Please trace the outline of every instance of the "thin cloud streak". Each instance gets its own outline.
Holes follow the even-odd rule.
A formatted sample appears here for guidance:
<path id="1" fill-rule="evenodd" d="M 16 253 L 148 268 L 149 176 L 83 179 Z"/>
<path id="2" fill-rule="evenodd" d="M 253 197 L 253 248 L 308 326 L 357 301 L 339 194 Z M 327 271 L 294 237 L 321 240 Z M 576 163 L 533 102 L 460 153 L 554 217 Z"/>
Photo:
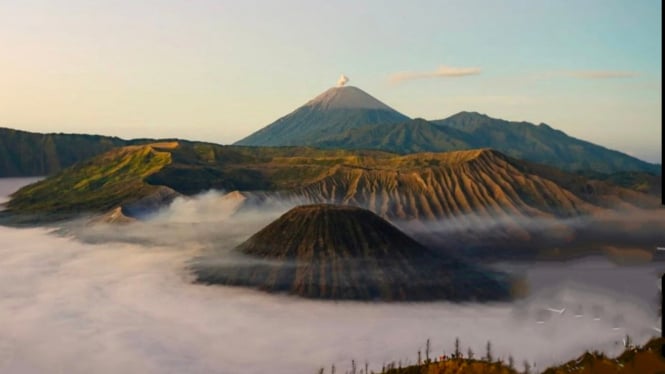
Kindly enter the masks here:
<path id="1" fill-rule="evenodd" d="M 564 73 L 565 76 L 574 78 L 585 79 L 603 79 L 626 78 L 633 78 L 638 76 L 639 74 L 635 72 L 629 71 L 614 71 L 592 70 L 588 70 L 586 71 L 568 71 Z"/>
<path id="2" fill-rule="evenodd" d="M 391 83 L 399 83 L 410 80 L 421 79 L 439 78 L 456 77 L 460 77 L 473 75 L 477 75 L 481 73 L 481 69 L 476 67 L 461 67 L 441 66 L 434 71 L 424 72 L 400 72 L 392 74 L 389 79 Z"/>

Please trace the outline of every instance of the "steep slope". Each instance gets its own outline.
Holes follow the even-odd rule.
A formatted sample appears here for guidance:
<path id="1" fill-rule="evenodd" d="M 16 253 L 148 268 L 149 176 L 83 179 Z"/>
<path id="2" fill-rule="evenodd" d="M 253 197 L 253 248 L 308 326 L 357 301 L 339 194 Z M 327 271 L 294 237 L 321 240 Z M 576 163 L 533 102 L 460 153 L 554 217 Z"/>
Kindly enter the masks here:
<path id="1" fill-rule="evenodd" d="M 389 155 L 378 152 L 355 152 L 336 150 L 324 151 L 307 148 L 267 148 L 223 146 L 206 143 L 180 141 L 119 148 L 72 166 L 52 176 L 18 190 L 4 206 L 7 210 L 0 212 L 0 221 L 5 222 L 31 223 L 67 219 L 83 214 L 101 214 L 120 206 L 126 215 L 138 216 L 167 204 L 178 194 L 191 195 L 212 189 L 222 190 L 267 191 L 288 190 L 310 179 L 317 179 L 334 164 L 340 162 L 357 162 L 365 157 L 385 157 Z"/>
<path id="2" fill-rule="evenodd" d="M 277 197 L 317 203 L 349 204 L 366 208 L 388 219 L 431 221 L 443 218 L 470 216 L 494 218 L 501 217 L 572 217 L 589 214 L 604 208 L 639 206 L 644 207 L 659 207 L 659 200 L 655 197 L 566 173 L 550 167 L 526 163 L 487 149 L 441 153 L 425 153 L 402 156 L 372 151 L 319 150 L 310 148 L 281 147 L 276 148 L 223 146 L 182 141 L 171 147 L 133 146 L 113 151 L 65 170 L 59 174 L 19 190 L 7 205 L 10 214 L 53 214 L 91 212 L 104 212 L 121 205 L 131 214 L 130 202 L 147 197 L 146 193 L 158 185 L 184 195 L 192 195 L 211 189 L 230 191 L 261 191 Z M 151 207 L 169 199 L 167 193 L 153 200 Z"/>
<path id="3" fill-rule="evenodd" d="M 622 171 L 641 171 L 656 174 L 661 172 L 659 165 L 651 164 L 625 154 L 585 141 L 570 136 L 545 124 L 536 125 L 526 122 L 513 122 L 492 118 L 485 115 L 473 112 L 462 112 L 448 118 L 431 122 L 438 125 L 454 129 L 466 134 L 470 144 L 473 148 L 489 147 L 502 152 L 509 156 L 538 163 L 546 164 L 569 171 L 586 170 L 591 170 L 602 173 L 612 173 Z"/>
<path id="4" fill-rule="evenodd" d="M 431 220 L 472 214 L 476 217 L 518 216 L 569 217 L 592 212 L 596 208 L 586 196 L 578 196 L 540 174 L 524 172 L 518 168 L 526 168 L 519 161 L 507 157 L 496 151 L 482 149 L 478 150 L 419 154 L 395 157 L 390 162 L 371 168 L 365 168 L 348 165 L 338 165 L 325 177 L 304 187 L 298 192 L 314 201 L 364 206 L 382 216 L 393 219 Z M 603 202 L 603 196 L 599 194 L 597 202 Z"/>
<path id="5" fill-rule="evenodd" d="M 405 122 L 408 118 L 356 87 L 349 86 L 331 88 L 299 108 L 262 129 L 235 143 L 236 145 L 257 146 L 273 146 L 310 145 L 323 137 L 338 133 L 367 124 L 387 124 Z"/>
<path id="6" fill-rule="evenodd" d="M 380 124 L 374 124 L 366 125 L 322 138 L 312 145 L 323 148 L 364 149 L 374 149 L 404 154 L 411 153 L 461 150 L 474 148 L 470 143 L 471 139 L 464 133 L 451 128 L 436 125 L 423 119 L 418 118 L 410 121 L 392 125 Z"/>
<path id="7" fill-rule="evenodd" d="M 520 161 L 488 149 L 403 155 L 372 151 L 326 150 L 300 147 L 238 147 L 180 141 L 170 145 L 131 146 L 111 151 L 88 162 L 80 163 L 53 176 L 17 191 L 6 205 L 8 210 L 0 212 L 0 221 L 6 223 L 30 223 L 68 219 L 83 214 L 102 214 L 118 207 L 129 217 L 138 218 L 167 204 L 178 194 L 192 195 L 211 189 L 237 192 L 227 198 L 227 205 L 239 214 L 265 209 L 283 210 L 298 204 L 322 203 L 352 205 L 367 209 L 394 223 L 421 242 L 433 248 L 464 249 L 466 256 L 476 255 L 483 257 L 507 254 L 531 256 L 541 247 L 544 255 L 571 256 L 592 251 L 602 251 L 604 246 L 635 248 L 654 248 L 665 241 L 665 221 L 658 197 L 569 173 L 548 166 Z"/>
<path id="8" fill-rule="evenodd" d="M 148 142 L 143 140 L 127 141 L 119 138 L 94 135 L 60 134 L 50 134 L 34 133 L 4 128 L 0 128 L 0 177 L 17 177 L 50 175 L 62 169 L 84 160 L 121 146 Z"/>
<path id="9" fill-rule="evenodd" d="M 62 171 L 48 178 L 22 188 L 12 195 L 12 199 L 6 205 L 7 213 L 16 213 L 24 221 L 48 221 L 72 218 L 80 214 L 94 212 L 103 213 L 124 205 L 123 214 L 132 211 L 138 216 L 142 208 L 149 210 L 169 202 L 176 196 L 176 192 L 165 186 L 156 186 L 147 184 L 144 179 L 171 162 L 171 155 L 168 150 L 177 147 L 179 143 L 173 142 L 118 148 Z"/>
<path id="10" fill-rule="evenodd" d="M 585 253 L 602 252 L 603 245 L 652 248 L 665 240 L 665 219 L 657 197 L 618 187 L 604 182 L 590 180 L 546 166 L 518 161 L 496 151 L 486 150 L 460 151 L 436 154 L 418 154 L 392 158 L 391 163 L 365 168 L 343 165 L 337 167 L 325 177 L 300 189 L 297 194 L 315 202 L 357 205 L 368 209 L 396 223 L 401 228 L 423 243 L 436 248 L 464 249 L 465 255 L 484 259 L 522 256 L 529 257 L 538 256 L 570 257 Z M 557 248 L 553 254 L 547 251 Z"/>
<path id="11" fill-rule="evenodd" d="M 271 292 L 284 292 L 310 298 L 371 300 L 434 300 L 441 299 L 458 301 L 471 300 L 507 300 L 510 295 L 509 287 L 498 274 L 479 269 L 452 257 L 430 251 L 373 213 L 356 207 L 325 205 L 308 205 L 294 208 L 238 246 L 236 250 L 251 256 L 245 262 L 224 263 L 224 254 L 216 254 L 211 258 L 199 258 L 193 266 L 198 282 L 206 283 L 248 286 Z"/>

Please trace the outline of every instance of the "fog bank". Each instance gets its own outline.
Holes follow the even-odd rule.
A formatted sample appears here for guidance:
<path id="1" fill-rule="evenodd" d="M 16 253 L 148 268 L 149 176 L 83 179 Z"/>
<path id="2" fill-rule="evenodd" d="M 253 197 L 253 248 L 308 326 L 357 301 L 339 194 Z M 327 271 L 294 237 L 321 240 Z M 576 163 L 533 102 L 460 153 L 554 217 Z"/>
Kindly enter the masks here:
<path id="1" fill-rule="evenodd" d="M 232 215 L 213 192 L 198 199 L 179 200 L 149 221 L 120 226 L 74 224 L 56 234 L 43 229 L 19 229 L 0 227 L 0 361 L 0 372 L 42 373 L 51 372 L 84 373 L 144 372 L 148 373 L 315 373 L 319 367 L 337 366 L 339 373 L 350 367 L 351 358 L 362 365 L 366 359 L 373 370 L 380 370 L 382 362 L 416 360 L 417 349 L 424 350 L 425 339 L 432 338 L 432 356 L 452 351 L 455 337 L 459 337 L 464 351 L 470 346 L 478 356 L 483 354 L 486 341 L 491 340 L 495 357 L 513 356 L 517 364 L 527 359 L 541 367 L 577 357 L 585 349 L 598 349 L 614 355 L 622 350 L 620 340 L 628 333 L 638 344 L 657 334 L 651 327 L 660 326 L 656 309 L 657 273 L 665 267 L 657 264 L 620 268 L 599 257 L 565 264 L 497 264 L 501 268 L 526 275 L 533 293 L 528 299 L 509 304 L 484 305 L 443 303 L 400 304 L 311 301 L 238 288 L 193 284 L 187 265 L 194 258 L 211 250 L 227 251 L 280 214 L 281 209 Z M 626 279 L 620 287 L 604 279 Z M 567 308 L 562 314 L 547 310 Z"/>
<path id="2" fill-rule="evenodd" d="M 587 347 L 615 353 L 621 349 L 616 343 L 628 332 L 639 344 L 655 333 L 649 327 L 657 325 L 657 315 L 647 304 L 621 301 L 593 290 L 558 289 L 511 306 L 453 305 L 446 303 L 404 304 L 376 304 L 319 302 L 264 294 L 243 289 L 191 284 L 185 264 L 198 250 L 116 243 L 93 245 L 51 235 L 40 229 L 0 229 L 0 317 L 3 333 L 0 337 L 0 372 L 83 372 L 218 373 L 307 373 L 335 362 L 339 368 L 347 367 L 351 359 L 361 362 L 368 360 L 373 367 L 392 360 L 415 360 L 417 350 L 423 348 L 425 339 L 431 338 L 433 352 L 451 351 L 454 338 L 459 335 L 464 347 L 470 346 L 480 355 L 487 340 L 491 340 L 497 356 L 513 355 L 518 362 L 526 358 L 540 366 L 574 357 Z M 575 317 L 570 313 L 542 315 L 542 308 L 574 307 L 578 304 L 604 310 L 608 317 L 599 321 Z M 622 315 L 621 330 L 613 330 L 615 317 Z M 547 317 L 544 325 L 536 322 Z"/>

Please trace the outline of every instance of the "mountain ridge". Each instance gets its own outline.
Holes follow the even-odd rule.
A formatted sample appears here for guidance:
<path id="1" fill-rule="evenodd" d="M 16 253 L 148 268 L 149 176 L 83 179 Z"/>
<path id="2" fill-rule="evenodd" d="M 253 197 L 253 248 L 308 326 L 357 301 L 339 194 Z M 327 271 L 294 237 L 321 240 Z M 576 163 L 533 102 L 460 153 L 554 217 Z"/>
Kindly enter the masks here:
<path id="1" fill-rule="evenodd" d="M 287 198 L 303 198 L 313 203 L 351 204 L 366 207 L 383 217 L 405 219 L 439 219 L 474 211 L 489 215 L 515 213 L 540 216 L 572 216 L 610 206 L 618 202 L 636 206 L 657 205 L 655 197 L 598 181 L 591 182 L 583 176 L 571 174 L 550 167 L 524 162 L 487 148 L 449 152 L 399 155 L 375 151 L 319 150 L 311 148 L 270 148 L 231 146 L 181 141 L 164 146 L 159 144 L 132 146 L 113 150 L 17 191 L 6 205 L 10 213 L 55 213 L 100 212 L 139 200 L 153 194 L 160 185 L 176 194 L 192 195 L 212 189 L 228 191 L 263 191 Z M 54 191 L 64 191 L 59 196 L 53 195 Z"/>
<path id="2" fill-rule="evenodd" d="M 0 177 L 17 177 L 49 175 L 83 160 L 115 148 L 131 144 L 132 142 L 116 137 L 96 135 L 53 133 L 37 133 L 0 127 Z"/>
<path id="3" fill-rule="evenodd" d="M 368 124 L 322 137 L 310 145 L 325 148 L 360 149 L 373 149 L 405 154 L 427 151 L 442 152 L 489 147 L 500 151 L 512 157 L 528 161 L 551 165 L 571 172 L 586 171 L 609 174 L 614 173 L 636 171 L 659 175 L 661 171 L 660 165 L 652 164 L 621 152 L 572 137 L 543 123 L 536 125 L 526 122 L 513 122 L 494 118 L 474 112 L 461 112 L 442 120 L 430 121 L 419 118 L 396 124 Z"/>
<path id="4" fill-rule="evenodd" d="M 607 173 L 623 171 L 643 171 L 657 174 L 661 173 L 660 165 L 647 162 L 622 152 L 589 142 L 569 135 L 544 123 L 537 125 L 524 121 L 509 121 L 495 118 L 476 112 L 469 112 L 463 111 L 444 119 L 431 121 L 436 125 L 447 126 L 466 133 L 474 142 L 474 147 L 492 147 L 510 156 L 534 162 L 547 164 L 571 171 L 588 170 Z M 516 141 L 508 143 L 502 139 L 513 137 Z M 492 131 L 500 131 L 494 135 Z"/>
<path id="5" fill-rule="evenodd" d="M 539 249 L 564 248 L 568 256 L 595 249 L 586 246 L 575 247 L 574 238 L 590 243 L 650 247 L 662 242 L 664 225 L 658 197 L 553 168 L 512 158 L 492 149 L 400 155 L 377 151 L 330 150 L 298 147 L 273 147 L 221 146 L 215 144 L 180 141 L 172 147 L 153 145 L 134 146 L 108 152 L 93 159 L 73 166 L 16 192 L 0 214 L 0 222 L 12 225 L 31 225 L 72 219 L 89 215 L 111 215 L 117 207 L 130 218 L 140 218 L 167 206 L 178 196 L 191 196 L 210 190 L 236 192 L 220 198 L 236 214 L 255 214 L 257 210 L 278 211 L 302 204 L 350 205 L 366 209 L 398 226 L 419 241 L 433 248 L 463 248 L 466 256 L 481 256 L 486 259 L 508 255 L 533 256 Z"/>
<path id="6" fill-rule="evenodd" d="M 442 120 L 428 121 L 421 118 L 410 119 L 397 112 L 373 109 L 332 109 L 325 113 L 312 108 L 321 103 L 315 98 L 296 111 L 300 119 L 295 122 L 291 121 L 295 111 L 279 119 L 277 128 L 264 128 L 254 134 L 260 138 L 268 139 L 269 146 L 314 147 L 329 149 L 370 150 L 385 151 L 403 154 L 427 152 L 441 152 L 490 147 L 518 159 L 549 165 L 572 172 L 593 176 L 656 194 L 660 193 L 661 165 L 648 163 L 621 152 L 572 137 L 543 123 L 536 125 L 526 122 L 514 122 L 497 119 L 475 112 L 461 112 Z M 69 166 L 117 147 L 135 144 L 143 144 L 158 141 L 153 139 L 126 139 L 97 135 L 53 133 L 43 134 L 5 128 L 0 128 L 0 177 L 40 176 L 52 174 Z M 291 139 L 288 134 L 305 128 L 302 139 Z M 372 98 L 375 102 L 366 106 L 381 107 L 386 104 Z M 256 146 L 253 141 L 246 144 L 242 146 Z M 335 127 L 326 126 L 331 122 L 337 122 Z M 290 138 L 282 145 L 280 138 Z M 342 88 L 356 90 L 355 86 Z M 327 103 L 325 96 L 320 101 Z M 324 96 L 329 90 L 318 96 Z"/>

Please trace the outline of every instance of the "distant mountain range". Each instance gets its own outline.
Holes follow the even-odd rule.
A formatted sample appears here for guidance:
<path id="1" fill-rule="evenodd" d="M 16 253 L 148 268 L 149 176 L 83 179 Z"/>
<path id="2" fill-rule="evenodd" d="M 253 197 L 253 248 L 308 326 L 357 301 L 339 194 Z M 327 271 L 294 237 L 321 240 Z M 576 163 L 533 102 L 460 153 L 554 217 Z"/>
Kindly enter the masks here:
<path id="1" fill-rule="evenodd" d="M 361 149 L 373 149 L 399 153 L 434 152 L 482 148 L 492 148 L 512 157 L 550 165 L 569 171 L 590 170 L 601 173 L 611 173 L 623 171 L 639 171 L 660 175 L 661 166 L 643 161 L 623 153 L 605 148 L 570 136 L 545 124 L 536 125 L 526 122 L 509 122 L 473 112 L 462 112 L 445 119 L 432 121 L 421 119 L 410 119 L 356 87 L 347 86 L 331 88 L 296 110 L 235 144 L 240 145 L 263 146 L 308 146 L 328 148 Z"/>
<path id="2" fill-rule="evenodd" d="M 638 187 L 642 190 L 655 192 L 659 189 L 661 167 L 604 147 L 571 137 L 544 124 L 536 125 L 525 122 L 509 122 L 473 112 L 462 112 L 442 120 L 410 119 L 358 88 L 350 86 L 330 88 L 294 111 L 235 144 L 237 145 L 262 146 L 304 146 L 355 150 L 364 149 L 379 150 L 403 154 L 423 152 L 442 152 L 483 148 L 492 148 L 512 157 L 555 167 L 617 182 L 622 185 Z M 58 134 L 43 134 L 0 128 L 0 177 L 9 177 L 50 175 L 69 166 L 117 147 L 154 142 L 154 139 L 124 140 L 120 138 L 94 135 Z"/>
<path id="3" fill-rule="evenodd" d="M 661 172 L 660 165 L 645 162 L 629 155 L 572 137 L 543 123 L 536 125 L 526 122 L 511 122 L 476 113 L 462 112 L 442 120 L 432 121 L 436 124 L 461 131 L 469 136 L 469 145 L 474 148 L 485 147 L 490 147 L 512 157 L 549 165 L 562 169 L 571 171 L 584 170 L 592 170 L 604 173 L 612 173 L 622 171 L 643 171 L 656 174 Z"/>

